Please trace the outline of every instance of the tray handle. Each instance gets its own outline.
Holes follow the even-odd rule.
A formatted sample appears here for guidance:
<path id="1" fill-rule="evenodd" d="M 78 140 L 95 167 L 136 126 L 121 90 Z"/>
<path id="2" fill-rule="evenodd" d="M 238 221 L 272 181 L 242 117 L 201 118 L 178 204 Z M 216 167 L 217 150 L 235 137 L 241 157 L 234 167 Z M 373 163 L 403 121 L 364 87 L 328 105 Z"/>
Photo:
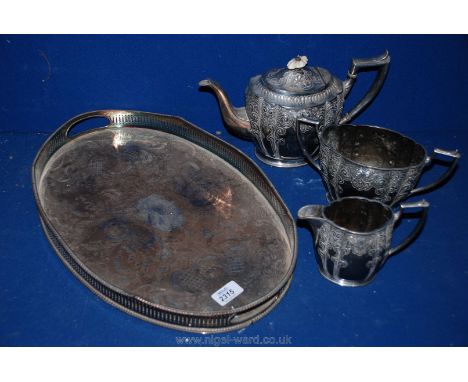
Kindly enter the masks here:
<path id="1" fill-rule="evenodd" d="M 106 118 L 112 124 L 112 117 L 116 114 L 118 114 L 118 111 L 108 110 L 98 110 L 84 113 L 77 116 L 69 120 L 62 125 L 57 131 L 55 137 L 61 139 L 69 139 L 69 134 L 72 129 L 80 123 L 87 120 L 94 118 Z"/>
<path id="2" fill-rule="evenodd" d="M 233 325 L 236 324 L 240 324 L 253 319 L 257 317 L 258 315 L 267 310 L 276 302 L 279 296 L 277 295 L 269 301 L 264 306 L 263 304 L 245 312 L 233 315 L 229 320 L 229 324 Z"/>

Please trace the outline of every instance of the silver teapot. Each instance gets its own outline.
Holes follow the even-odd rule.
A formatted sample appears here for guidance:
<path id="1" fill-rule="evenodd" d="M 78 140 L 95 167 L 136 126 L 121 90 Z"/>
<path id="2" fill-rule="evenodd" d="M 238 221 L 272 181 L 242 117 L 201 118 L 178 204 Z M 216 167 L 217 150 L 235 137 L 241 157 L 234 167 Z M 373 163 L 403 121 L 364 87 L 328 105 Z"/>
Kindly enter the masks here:
<path id="1" fill-rule="evenodd" d="M 262 75 L 252 77 L 246 90 L 246 106 L 241 108 L 233 107 L 221 86 L 211 79 L 206 79 L 199 82 L 200 86 L 212 89 L 218 99 L 224 121 L 229 131 L 242 138 L 255 139 L 256 146 L 255 153 L 260 160 L 270 165 L 280 167 L 295 167 L 305 165 L 306 161 L 296 137 L 296 118 L 311 118 L 320 122 L 319 131 L 325 127 L 349 122 L 371 103 L 382 87 L 386 77 L 390 61 L 390 55 L 386 52 L 378 57 L 367 59 L 353 59 L 346 80 L 342 81 L 323 68 L 307 66 L 308 59 L 304 56 L 298 56 L 289 61 L 287 67 L 271 69 Z M 355 107 L 343 115 L 343 103 L 353 86 L 360 71 L 377 71 L 376 76 L 369 90 Z M 308 152 L 318 151 L 318 140 L 316 134 L 310 134 L 305 143 Z"/>

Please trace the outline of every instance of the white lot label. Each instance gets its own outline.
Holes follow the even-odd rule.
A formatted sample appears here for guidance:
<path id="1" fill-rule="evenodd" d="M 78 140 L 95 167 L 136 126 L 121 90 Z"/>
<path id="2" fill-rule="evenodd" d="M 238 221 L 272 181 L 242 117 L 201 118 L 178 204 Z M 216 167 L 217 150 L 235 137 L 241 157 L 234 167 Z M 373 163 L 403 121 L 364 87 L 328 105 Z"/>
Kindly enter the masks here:
<path id="1" fill-rule="evenodd" d="M 234 281 L 230 281 L 221 288 L 211 295 L 211 296 L 219 305 L 224 306 L 231 301 L 241 294 L 245 290 Z"/>

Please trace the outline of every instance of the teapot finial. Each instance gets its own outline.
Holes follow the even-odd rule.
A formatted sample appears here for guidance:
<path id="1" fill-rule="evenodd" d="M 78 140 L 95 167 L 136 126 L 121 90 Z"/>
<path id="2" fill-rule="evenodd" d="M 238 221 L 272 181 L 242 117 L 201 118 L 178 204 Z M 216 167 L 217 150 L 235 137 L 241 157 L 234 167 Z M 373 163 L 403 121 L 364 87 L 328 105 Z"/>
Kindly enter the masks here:
<path id="1" fill-rule="evenodd" d="M 308 60 L 307 56 L 301 56 L 297 55 L 297 56 L 290 60 L 287 65 L 288 69 L 292 70 L 293 69 L 297 69 L 302 68 L 306 66 L 308 62 Z"/>

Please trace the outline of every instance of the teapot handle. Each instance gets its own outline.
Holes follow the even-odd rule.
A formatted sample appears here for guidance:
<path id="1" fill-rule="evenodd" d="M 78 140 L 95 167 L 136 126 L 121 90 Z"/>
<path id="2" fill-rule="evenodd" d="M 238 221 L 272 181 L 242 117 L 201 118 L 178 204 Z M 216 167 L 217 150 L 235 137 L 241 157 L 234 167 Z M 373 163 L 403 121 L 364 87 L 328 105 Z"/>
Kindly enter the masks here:
<path id="1" fill-rule="evenodd" d="M 369 71 L 374 70 L 378 72 L 370 88 L 358 104 L 348 112 L 343 115 L 338 124 L 348 123 L 360 113 L 372 102 L 379 92 L 383 85 L 388 72 L 390 61 L 390 56 L 387 50 L 381 55 L 373 58 L 359 59 L 358 57 L 353 59 L 347 75 L 347 79 L 343 83 L 344 90 L 343 91 L 345 99 L 354 85 L 358 74 L 362 71 Z"/>

